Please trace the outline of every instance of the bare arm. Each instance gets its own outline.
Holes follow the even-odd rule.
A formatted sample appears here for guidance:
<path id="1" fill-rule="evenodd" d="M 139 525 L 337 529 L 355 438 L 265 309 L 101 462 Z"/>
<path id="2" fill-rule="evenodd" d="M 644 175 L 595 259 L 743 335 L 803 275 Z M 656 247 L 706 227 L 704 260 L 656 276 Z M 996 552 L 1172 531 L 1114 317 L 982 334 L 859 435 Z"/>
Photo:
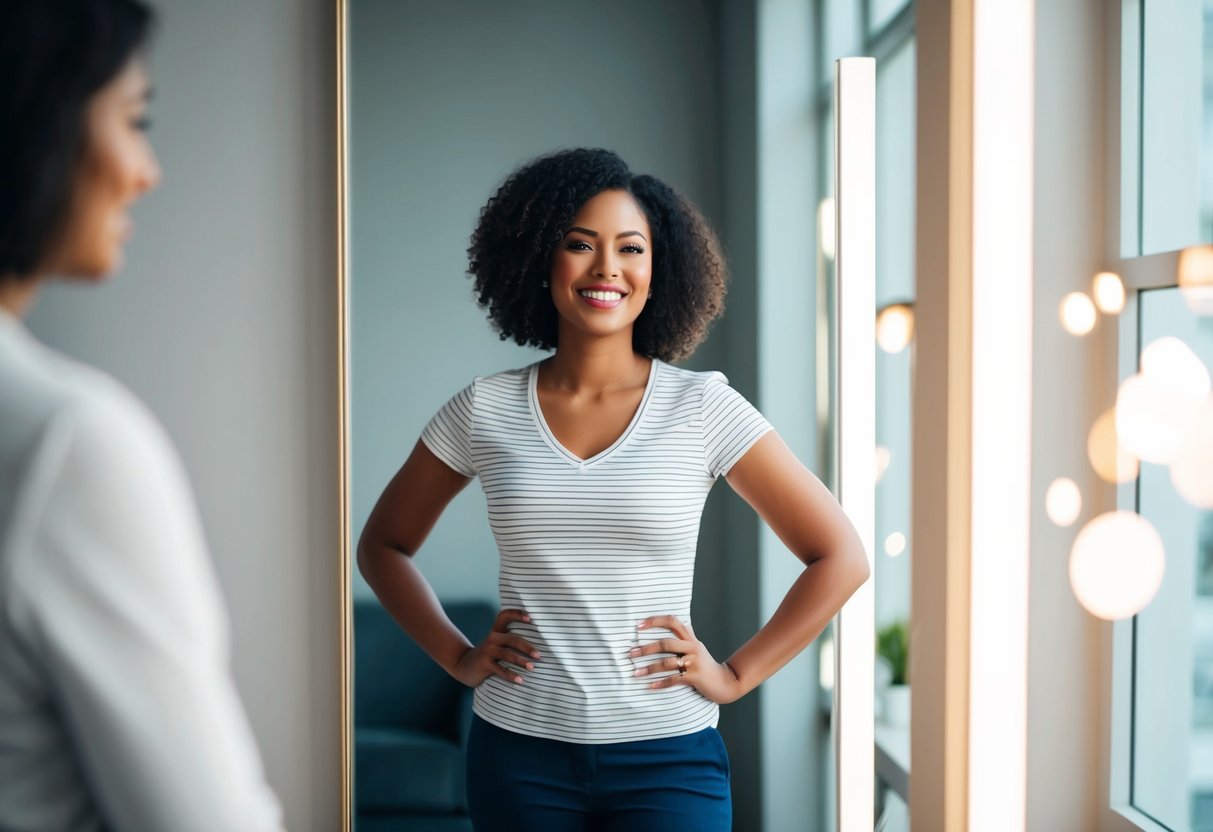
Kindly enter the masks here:
<path id="1" fill-rule="evenodd" d="M 727 660 L 741 684 L 742 694 L 754 689 L 810 644 L 823 630 L 850 597 L 870 577 L 868 562 L 858 535 L 835 498 L 818 478 L 800 463 L 779 436 L 772 432 L 762 439 L 732 468 L 726 480 L 755 510 L 805 566 L 766 625 Z"/>
<path id="2" fill-rule="evenodd" d="M 677 639 L 663 639 L 643 649 L 642 653 L 669 652 L 684 654 L 683 659 L 669 659 L 648 668 L 648 672 L 677 669 L 681 660 L 686 674 L 664 678 L 652 684 L 653 688 L 691 683 L 716 702 L 734 701 L 759 685 L 811 643 L 820 634 L 850 596 L 869 578 L 869 567 L 859 537 L 832 494 L 794 455 L 778 435 L 772 432 L 758 440 L 726 476 L 730 486 L 750 504 L 805 566 L 768 622 L 724 663 L 716 664 L 688 627 L 670 615 L 646 619 L 645 626 L 665 627 L 675 633 Z"/>
<path id="3" fill-rule="evenodd" d="M 533 647 L 505 630 L 511 620 L 528 620 L 523 611 L 502 610 L 486 643 L 477 647 L 448 619 L 438 599 L 412 559 L 449 503 L 471 481 L 442 462 L 424 443 L 418 442 L 404 465 L 387 486 L 369 516 L 358 545 L 357 558 L 359 569 L 387 611 L 430 657 L 455 678 L 473 687 L 493 672 L 518 683 L 522 677 L 498 663 L 503 658 L 528 669 L 533 666 L 526 659 L 539 657 Z"/>

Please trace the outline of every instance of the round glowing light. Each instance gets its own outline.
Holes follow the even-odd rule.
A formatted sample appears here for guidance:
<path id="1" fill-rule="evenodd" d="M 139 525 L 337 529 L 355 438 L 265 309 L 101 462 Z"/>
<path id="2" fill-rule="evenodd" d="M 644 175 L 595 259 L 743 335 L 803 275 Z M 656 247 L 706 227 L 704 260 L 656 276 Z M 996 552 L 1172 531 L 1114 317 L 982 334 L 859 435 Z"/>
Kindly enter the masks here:
<path id="1" fill-rule="evenodd" d="M 1071 334 L 1077 336 L 1082 336 L 1087 334 L 1093 329 L 1096 322 L 1096 310 L 1094 304 L 1088 296 L 1080 292 L 1073 292 L 1064 297 L 1060 305 L 1060 316 L 1063 327 Z"/>
<path id="2" fill-rule="evenodd" d="M 1157 382 L 1150 376 L 1139 374 L 1127 378 L 1119 389 L 1116 408 L 1116 434 L 1121 445 L 1139 459 L 1159 464 L 1168 464 L 1181 449 L 1197 415 L 1201 401 L 1178 392 L 1171 386 Z"/>
<path id="3" fill-rule="evenodd" d="M 1125 450 L 1122 445 L 1118 442 L 1114 409 L 1109 409 L 1096 421 L 1089 434 L 1087 445 L 1088 457 L 1094 470 L 1105 480 L 1112 483 L 1122 483 L 1131 481 L 1137 477 L 1139 469 L 1138 459 Z"/>
<path id="4" fill-rule="evenodd" d="M 1061 527 L 1067 527 L 1073 524 L 1080 514 L 1082 506 L 1082 497 L 1078 486 L 1072 479 L 1062 477 L 1054 480 L 1049 487 L 1046 493 L 1046 510 L 1049 517 L 1055 524 Z"/>
<path id="5" fill-rule="evenodd" d="M 1100 515 L 1085 525 L 1074 541 L 1069 564 L 1071 586 L 1079 602 L 1095 616 L 1109 620 L 1127 618 L 1141 611 L 1156 595 L 1163 577 L 1165 562 L 1162 540 L 1150 522 L 1133 512 L 1115 511 Z"/>
<path id="6" fill-rule="evenodd" d="M 1178 493 L 1191 504 L 1201 509 L 1213 509 L 1213 397 L 1204 400 L 1198 409 L 1193 428 L 1170 467 L 1171 480 Z"/>
<path id="7" fill-rule="evenodd" d="M 1150 343 L 1143 351 L 1140 358 L 1141 372 L 1153 383 L 1176 394 L 1196 400 L 1200 400 L 1209 395 L 1211 386 L 1209 371 L 1201 360 L 1185 342 L 1172 336 L 1165 336 Z"/>
<path id="8" fill-rule="evenodd" d="M 891 462 L 891 452 L 887 447 L 878 445 L 875 450 L 876 470 L 875 479 L 878 484 L 882 480 Z"/>
<path id="9" fill-rule="evenodd" d="M 906 545 L 906 539 L 905 535 L 899 532 L 894 532 L 887 537 L 884 543 L 884 549 L 887 555 L 891 557 L 896 557 L 900 555 L 905 551 Z"/>
<path id="10" fill-rule="evenodd" d="M 818 205 L 818 229 L 819 247 L 824 257 L 831 260 L 835 258 L 836 230 L 835 202 L 833 197 L 825 197 Z"/>
<path id="11" fill-rule="evenodd" d="M 912 339 L 914 328 L 914 316 L 912 307 L 906 304 L 893 304 L 882 309 L 876 319 L 876 337 L 879 345 L 886 353 L 895 354 L 903 351 Z"/>
<path id="12" fill-rule="evenodd" d="M 1177 282 L 1185 302 L 1194 313 L 1201 315 L 1213 315 L 1213 245 L 1202 245 L 1186 248 L 1181 251 L 1178 265 Z"/>
<path id="13" fill-rule="evenodd" d="M 1094 277 L 1093 284 L 1093 294 L 1095 303 L 1101 312 L 1114 315 L 1119 314 L 1124 308 L 1126 297 L 1123 283 L 1117 274 L 1110 272 L 1101 272 Z"/>

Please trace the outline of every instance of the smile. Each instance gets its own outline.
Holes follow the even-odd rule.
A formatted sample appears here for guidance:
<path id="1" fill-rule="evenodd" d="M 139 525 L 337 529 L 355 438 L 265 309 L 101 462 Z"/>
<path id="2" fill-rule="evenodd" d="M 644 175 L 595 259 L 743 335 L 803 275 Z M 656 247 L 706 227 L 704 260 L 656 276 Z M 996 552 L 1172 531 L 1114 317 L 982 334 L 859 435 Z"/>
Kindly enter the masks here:
<path id="1" fill-rule="evenodd" d="M 614 309 L 621 305 L 628 293 L 617 289 L 611 288 L 588 287 L 577 291 L 585 304 L 598 309 Z"/>
<path id="2" fill-rule="evenodd" d="M 579 290 L 579 294 L 584 297 L 594 299 L 601 301 L 620 301 L 624 295 L 618 291 L 583 290 Z"/>

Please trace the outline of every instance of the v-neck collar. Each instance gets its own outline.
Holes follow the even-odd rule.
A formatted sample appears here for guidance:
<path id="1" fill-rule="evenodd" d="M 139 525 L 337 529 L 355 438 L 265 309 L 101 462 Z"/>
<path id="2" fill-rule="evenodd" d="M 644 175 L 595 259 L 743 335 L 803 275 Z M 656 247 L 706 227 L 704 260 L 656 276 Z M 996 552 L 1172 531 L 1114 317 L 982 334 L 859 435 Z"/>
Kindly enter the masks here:
<path id="1" fill-rule="evenodd" d="M 608 458 L 625 445 L 641 421 L 655 388 L 662 362 L 656 358 L 652 358 L 648 380 L 641 400 L 628 426 L 610 446 L 588 458 L 582 459 L 562 445 L 551 430 L 542 411 L 537 388 L 539 362 L 530 365 L 527 388 L 528 392 L 528 402 L 533 419 L 541 435 L 552 450 L 569 464 L 582 470 L 601 462 Z"/>

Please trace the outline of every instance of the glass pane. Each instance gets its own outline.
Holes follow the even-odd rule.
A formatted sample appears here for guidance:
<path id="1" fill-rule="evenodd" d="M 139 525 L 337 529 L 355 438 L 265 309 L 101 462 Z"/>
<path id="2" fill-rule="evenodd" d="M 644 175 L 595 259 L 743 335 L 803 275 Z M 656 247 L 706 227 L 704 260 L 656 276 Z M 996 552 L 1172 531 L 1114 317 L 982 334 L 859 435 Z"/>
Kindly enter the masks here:
<path id="1" fill-rule="evenodd" d="M 877 121 L 876 166 L 877 207 L 876 300 L 878 310 L 893 304 L 911 304 L 914 296 L 914 155 L 915 151 L 914 90 L 915 46 L 911 40 L 877 67 L 876 117 Z M 899 623 L 907 625 L 910 612 L 910 553 L 911 349 L 907 341 L 895 353 L 888 350 L 898 345 L 884 342 L 876 352 L 876 426 L 878 465 L 885 468 L 876 488 L 876 625 L 878 632 Z M 907 310 L 889 309 L 878 320 L 895 325 L 895 315 L 912 315 L 912 306 Z M 885 717 L 897 721 L 900 715 L 886 713 Z"/>
<path id="2" fill-rule="evenodd" d="M 821 63 L 819 69 L 821 78 L 833 82 L 833 62 L 840 58 L 862 55 L 862 34 L 860 30 L 860 11 L 859 0 L 820 0 L 822 35 Z"/>
<path id="3" fill-rule="evenodd" d="M 910 0 L 866 0 L 870 3 L 869 36 L 876 34 L 886 25 L 904 8 L 909 4 Z"/>
<path id="4" fill-rule="evenodd" d="M 877 65 L 876 112 L 877 129 L 876 152 L 876 296 L 879 343 L 876 353 L 876 415 L 877 469 L 875 532 L 875 624 L 878 635 L 878 699 L 876 735 L 882 758 L 892 760 L 900 771 L 909 770 L 909 620 L 911 612 L 911 453 L 912 329 L 900 329 L 901 338 L 885 337 L 913 319 L 914 280 L 915 152 L 915 44 L 911 39 Z M 906 804 L 893 788 L 904 788 L 905 778 L 889 772 L 890 781 L 878 783 L 879 828 L 899 832 L 908 828 Z"/>
<path id="5" fill-rule="evenodd" d="M 1143 0 L 1142 60 L 1141 191 L 1142 254 L 1170 251 L 1200 242 L 1213 242 L 1213 0 Z M 1137 54 L 1126 54 L 1125 60 L 1136 60 Z"/>
<path id="6" fill-rule="evenodd" d="M 1168 467 L 1143 463 L 1139 483 L 1138 510 L 1161 534 L 1166 556 L 1166 572 L 1157 597 L 1135 618 L 1134 667 L 1133 805 L 1176 832 L 1213 831 L 1213 512 L 1200 510 L 1183 499 L 1172 484 Z M 1164 336 L 1173 336 L 1187 344 L 1208 367 L 1213 367 L 1213 319 L 1198 317 L 1186 306 L 1177 288 L 1167 288 L 1140 293 L 1140 348 Z"/>

